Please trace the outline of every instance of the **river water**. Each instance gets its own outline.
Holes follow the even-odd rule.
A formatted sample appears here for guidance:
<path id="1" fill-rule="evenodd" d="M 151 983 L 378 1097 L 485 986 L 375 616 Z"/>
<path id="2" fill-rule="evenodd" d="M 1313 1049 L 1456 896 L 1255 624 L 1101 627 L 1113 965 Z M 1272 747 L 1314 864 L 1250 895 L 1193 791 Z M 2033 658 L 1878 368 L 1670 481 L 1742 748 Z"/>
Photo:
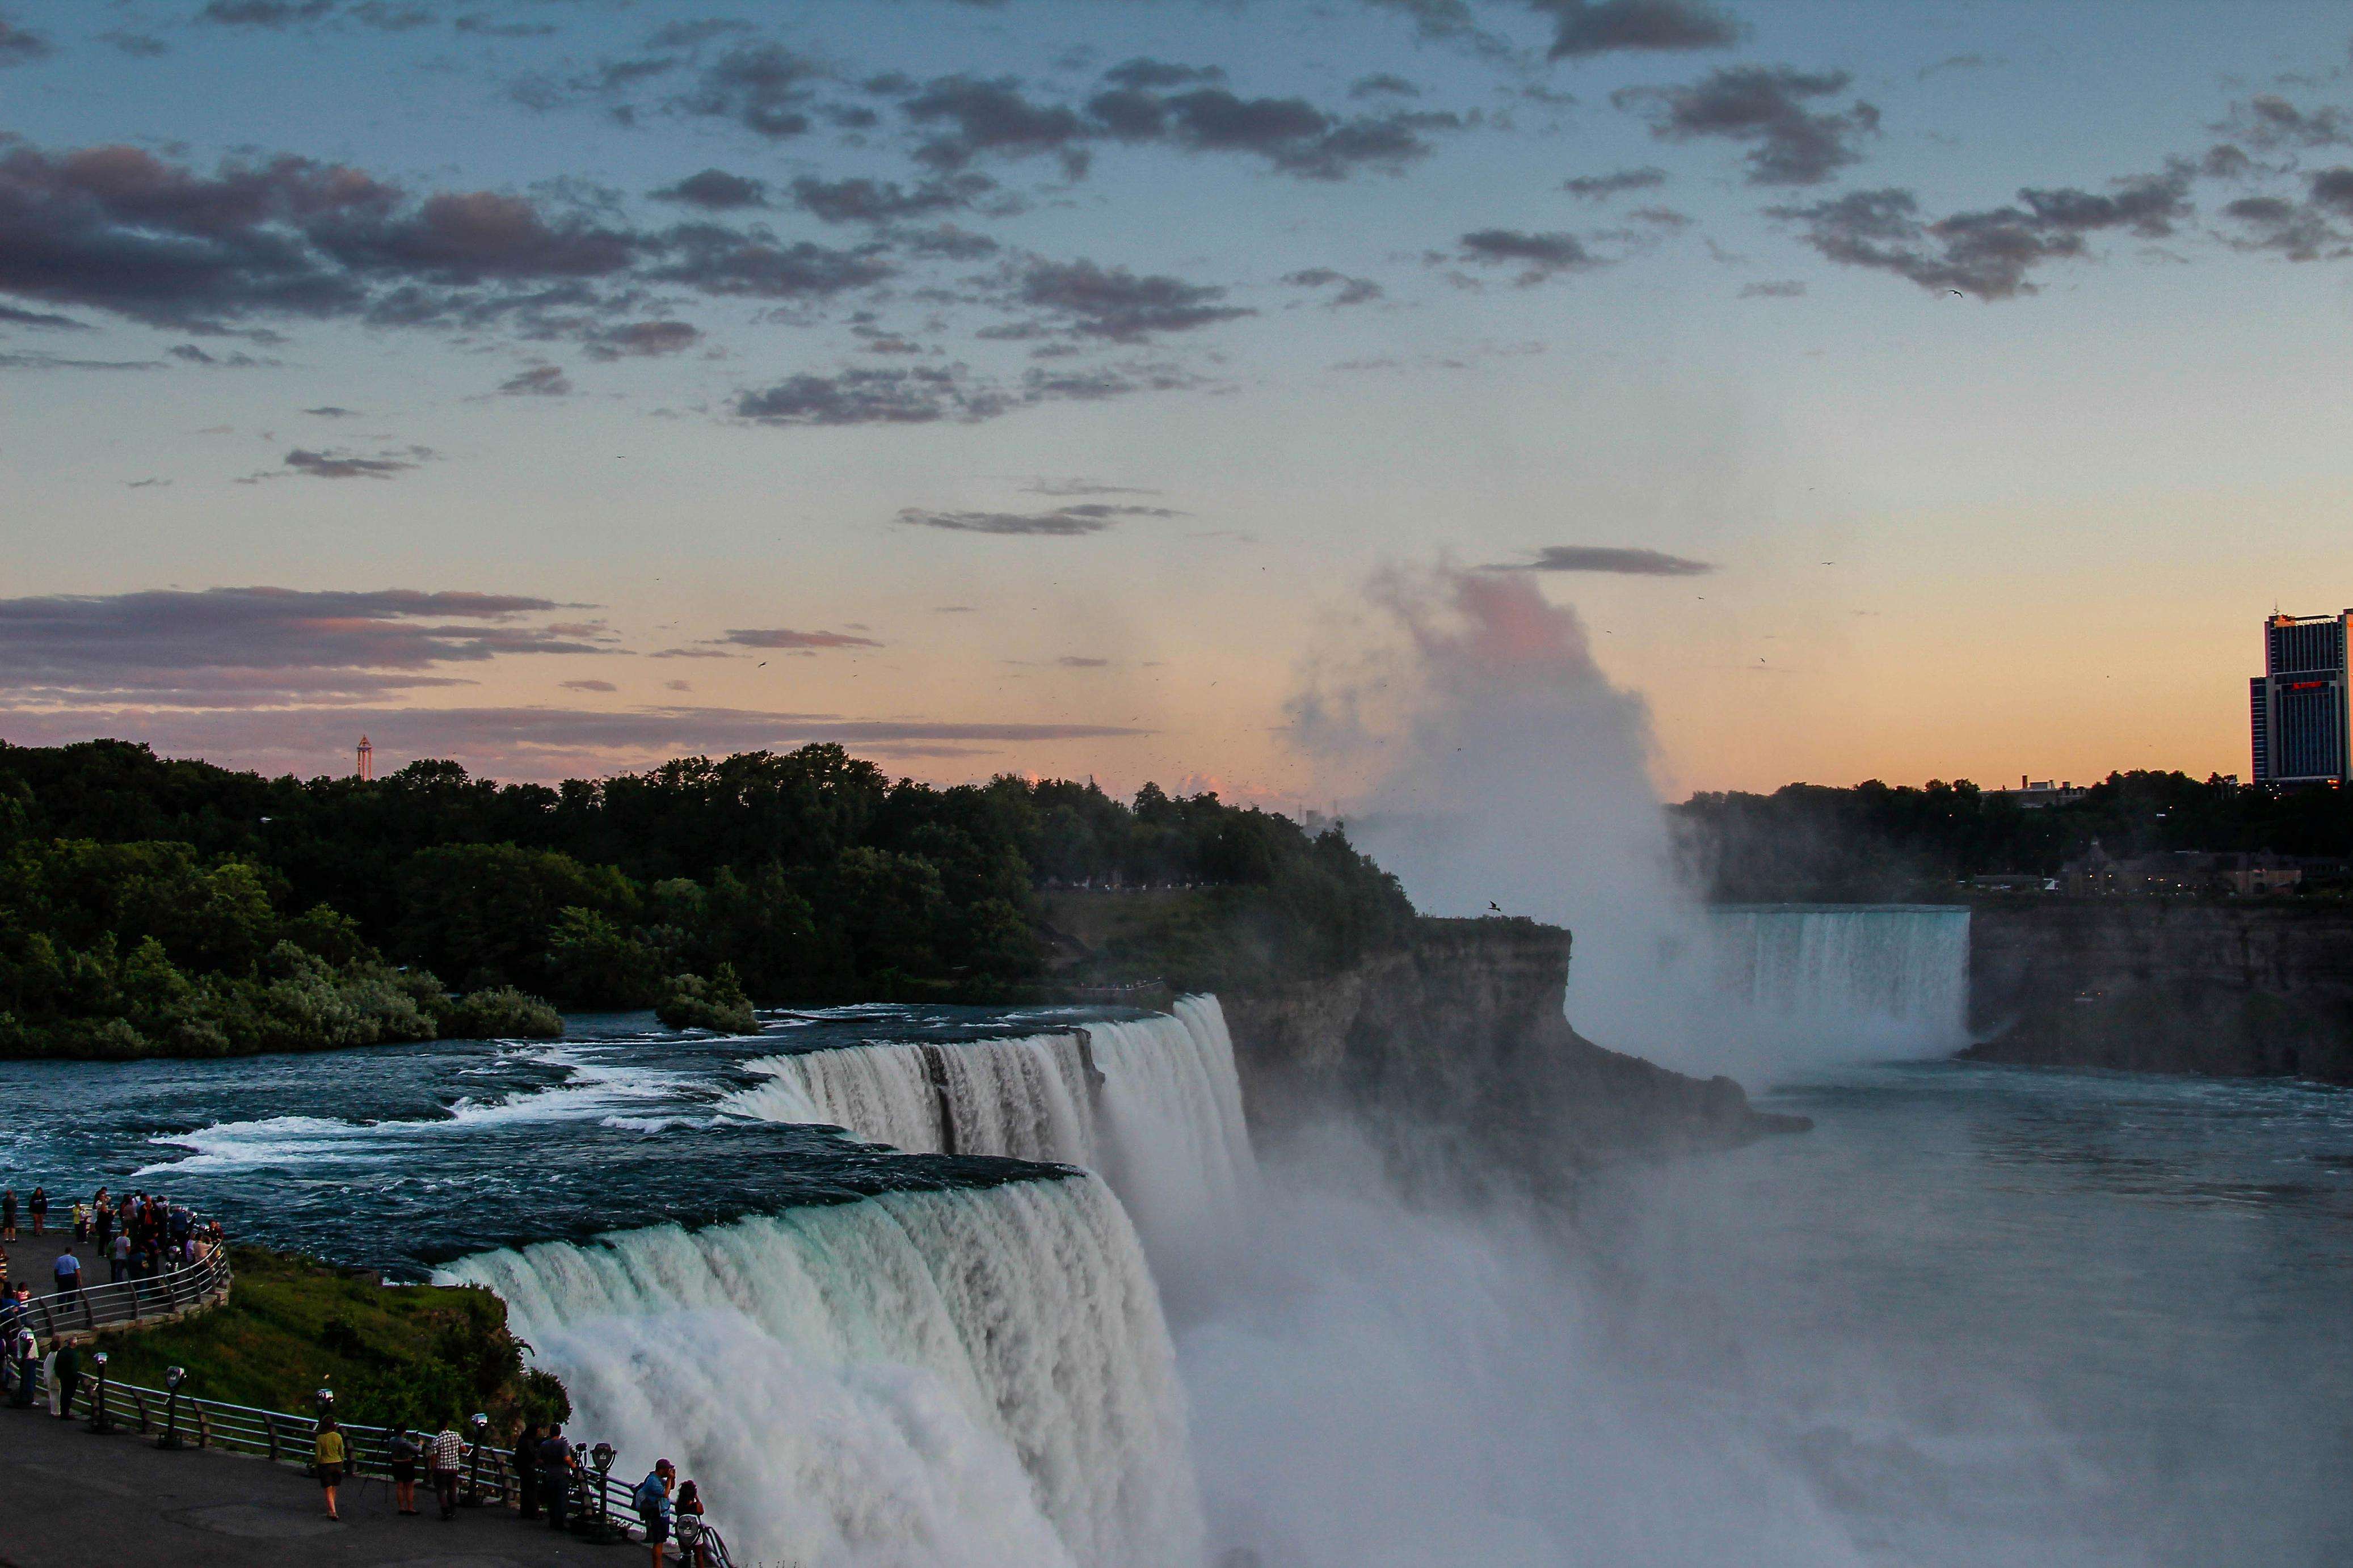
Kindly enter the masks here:
<path id="1" fill-rule="evenodd" d="M 775 1017 L 759 1039 L 679 1037 L 641 1018 L 585 1020 L 561 1043 L 468 1042 L 214 1063 L 0 1064 L 0 1161 L 16 1188 L 164 1187 L 253 1238 L 419 1277 L 431 1269 L 496 1283 L 596 1426 L 642 1462 L 659 1447 L 700 1477 L 733 1541 L 808 1564 L 1298 1565 L 1789 1564 L 2312 1565 L 2353 1563 L 2353 1094 L 2299 1084 L 2209 1083 L 1937 1063 L 1813 1068 L 1762 1098 L 1817 1126 L 1726 1154 L 1623 1169 L 1592 1186 L 1571 1215 L 1401 1197 L 1358 1139 L 1334 1126 L 1253 1150 L 1224 1119 L 1217 1027 L 1198 1016 L 1098 1036 L 1108 1112 L 1066 1134 L 1112 1170 L 1109 1184 L 1066 1163 L 1047 1116 L 1018 1134 L 1047 1163 L 895 1152 L 776 1115 L 821 1084 L 778 1057 L 1060 1037 L 1069 1016 L 870 1008 Z M 1021 1073 L 1071 1073 L 1060 1046 L 1003 1050 Z M 1196 1216 L 1184 1232 L 1127 1219 L 1165 1210 Z"/>

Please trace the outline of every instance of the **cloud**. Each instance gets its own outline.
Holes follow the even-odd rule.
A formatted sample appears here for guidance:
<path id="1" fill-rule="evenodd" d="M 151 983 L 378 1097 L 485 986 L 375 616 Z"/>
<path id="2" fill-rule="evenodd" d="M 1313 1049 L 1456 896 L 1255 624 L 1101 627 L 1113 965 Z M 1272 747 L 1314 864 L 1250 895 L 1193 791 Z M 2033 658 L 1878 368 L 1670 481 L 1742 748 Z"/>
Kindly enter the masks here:
<path id="1" fill-rule="evenodd" d="M 576 679 L 560 682 L 559 686 L 564 689 L 602 693 L 613 693 L 617 691 L 617 687 L 612 682 L 597 679 Z"/>
<path id="2" fill-rule="evenodd" d="M 1079 146 L 1090 133 L 1078 113 L 1065 105 L 1035 104 L 1024 96 L 1018 78 L 981 79 L 964 74 L 939 78 L 900 105 L 902 111 L 915 124 L 933 132 L 915 152 L 918 160 L 939 171 L 961 171 L 982 154 L 1018 158 L 1044 154 L 1060 155 L 1071 176 L 1084 173 L 1085 155 Z"/>
<path id="3" fill-rule="evenodd" d="M 218 25 L 280 28 L 301 22 L 321 19 L 333 10 L 333 0 L 210 0 L 196 15 L 196 21 Z"/>
<path id="4" fill-rule="evenodd" d="M 648 656 L 654 658 L 733 659 L 741 656 L 712 647 L 672 647 L 658 650 Z"/>
<path id="5" fill-rule="evenodd" d="M 100 40 L 111 44 L 121 53 L 135 58 L 151 58 L 170 54 L 169 47 L 161 40 L 151 36 L 122 31 L 111 31 L 99 35 Z"/>
<path id="6" fill-rule="evenodd" d="M 682 352 L 703 339 L 701 330 L 683 321 L 666 320 L 629 322 L 594 330 L 586 335 L 587 352 L 592 360 L 610 361 L 624 357 L 654 357 Z"/>
<path id="7" fill-rule="evenodd" d="M 322 405 L 301 410 L 304 414 L 315 416 L 330 418 L 357 417 L 357 411 L 336 405 Z"/>
<path id="8" fill-rule="evenodd" d="M 908 190 L 896 183 L 853 177 L 829 181 L 808 177 L 797 178 L 791 185 L 797 205 L 827 223 L 890 222 L 968 206 L 975 198 L 995 188 L 995 182 L 977 174 L 968 174 L 923 182 Z"/>
<path id="9" fill-rule="evenodd" d="M 953 531 L 1004 535 L 1076 537 L 1106 531 L 1123 519 L 1132 517 L 1168 518 L 1184 515 L 1167 509 L 1122 505 L 1083 504 L 1029 513 L 973 510 L 935 510 L 913 508 L 903 509 L 895 516 L 899 524 Z"/>
<path id="10" fill-rule="evenodd" d="M 845 633 L 822 631 L 816 632 L 780 628 L 736 628 L 727 630 L 720 638 L 711 639 L 714 643 L 762 649 L 799 649 L 871 648 L 884 646 L 874 639 Z"/>
<path id="11" fill-rule="evenodd" d="M 910 369 L 847 369 L 829 376 L 806 373 L 793 375 L 767 388 L 743 392 L 733 407 L 738 417 L 776 425 L 839 426 L 867 424 L 920 424 L 947 421 L 973 422 L 996 416 L 1015 405 L 1004 394 L 971 384 L 960 368 L 917 367 Z"/>
<path id="12" fill-rule="evenodd" d="M 501 384 L 497 391 L 506 395 L 549 396 L 566 396 L 574 388 L 562 368 L 554 365 L 540 365 L 524 369 Z"/>
<path id="13" fill-rule="evenodd" d="M 2344 236 L 2335 229 L 2318 208 L 2274 196 L 2253 196 L 2232 201 L 2221 209 L 2224 216 L 2239 226 L 2239 233 L 2227 237 L 2235 249 L 2276 252 L 2292 261 L 2338 258 L 2349 254 Z"/>
<path id="14" fill-rule="evenodd" d="M 167 351 L 169 356 L 183 363 L 211 368 L 276 368 L 282 363 L 274 359 L 255 356 L 240 351 L 216 355 L 193 343 L 177 345 Z"/>
<path id="15" fill-rule="evenodd" d="M 0 304 L 0 325 L 63 330 L 90 330 L 88 324 L 68 317 L 52 313 L 26 310 Z"/>
<path id="16" fill-rule="evenodd" d="M 0 16 L 0 67 L 21 65 L 47 58 L 53 52 L 53 47 L 46 37 L 16 25 L 4 16 Z"/>
<path id="17" fill-rule="evenodd" d="M 1966 53 L 1948 57 L 1919 68 L 1915 73 L 1915 79 L 1925 81 L 1936 75 L 1953 71 L 1982 68 L 2002 62 L 1992 60 L 1978 53 Z"/>
<path id="18" fill-rule="evenodd" d="M 1127 342 L 1139 342 L 1155 333 L 1187 331 L 1257 313 L 1250 309 L 1223 305 L 1224 289 L 1193 284 L 1165 275 L 1137 275 L 1121 267 L 1105 268 L 1083 259 L 1069 263 L 1034 262 L 1020 278 L 1018 299 L 1023 304 L 1062 315 L 1071 331 L 1084 336 Z"/>
<path id="19" fill-rule="evenodd" d="M 1067 668 L 1099 668 L 1107 667 L 1111 661 L 1102 658 L 1066 655 L 1058 658 L 1053 661 L 1057 666 Z"/>
<path id="20" fill-rule="evenodd" d="M 0 721 L 21 744 L 58 744 L 105 735 L 143 741 L 168 753 L 298 773 L 349 771 L 349 741 L 363 731 L 373 738 L 378 757 L 448 757 L 485 776 L 545 781 L 649 764 L 676 756 L 790 748 L 827 741 L 871 753 L 908 756 L 968 756 L 1004 746 L 1127 738 L 1154 732 L 1125 725 L 858 719 L 833 714 L 681 706 L 596 710 L 545 706 L 429 708 L 407 706 L 161 711 L 131 706 L 0 710 Z"/>
<path id="21" fill-rule="evenodd" d="M 135 361 L 104 361 L 65 357 L 43 353 L 0 353 L 0 369 L 26 370 L 57 370 L 147 371 L 165 368 L 164 362 L 155 360 Z"/>
<path id="22" fill-rule="evenodd" d="M 0 688 L 22 693 L 142 693 L 144 700 L 257 701 L 288 697 L 361 693 L 447 682 L 426 674 L 444 665 L 478 663 L 506 655 L 607 652 L 579 628 L 531 625 L 528 618 L 565 606 L 524 595 L 408 590 L 308 591 L 257 586 L 190 591 L 153 590 L 106 595 L 48 595 L 0 600 Z"/>
<path id="23" fill-rule="evenodd" d="M 1650 119 L 1654 135 L 1665 140 L 1686 141 L 1707 136 L 1749 143 L 1747 180 L 1757 185 L 1817 184 L 1862 156 L 1856 143 L 1879 129 L 1879 110 L 1860 100 L 1841 112 L 1824 112 L 1806 108 L 1807 101 L 1843 94 L 1852 78 L 1845 71 L 1804 72 L 1787 67 L 1737 66 L 1719 68 L 1689 87 L 1625 88 L 1611 95 L 1614 105 Z"/>
<path id="24" fill-rule="evenodd" d="M 1111 495 L 1158 495 L 1160 491 L 1150 489 L 1113 485 L 1084 479 L 1052 479 L 1040 477 L 1022 488 L 1026 493 L 1057 497 L 1076 497 Z"/>
<path id="25" fill-rule="evenodd" d="M 650 194 L 655 199 L 687 204 L 711 211 L 726 211 L 767 205 L 765 183 L 711 167 Z"/>
<path id="26" fill-rule="evenodd" d="M 1802 297 L 1807 293 L 1807 285 L 1802 281 L 1793 279 L 1746 283 L 1738 292 L 1738 298 L 1786 299 Z"/>
<path id="27" fill-rule="evenodd" d="M 662 682 L 664 689 L 681 692 L 690 692 L 692 689 L 691 682 L 681 679 L 671 679 Z"/>
<path id="28" fill-rule="evenodd" d="M 1701 0 L 1530 0 L 1535 8 L 1556 16 L 1556 37 L 1548 53 L 1551 59 L 1581 58 L 1613 51 L 1677 51 L 1727 47 L 1738 41 L 1740 29 L 1731 18 Z"/>
<path id="29" fill-rule="evenodd" d="M 1224 69 L 1214 66 L 1196 67 L 1175 64 L 1145 58 L 1136 58 L 1104 71 L 1102 79 L 1118 87 L 1133 89 L 1162 89 L 1189 84 L 1222 82 L 1226 76 Z"/>
<path id="30" fill-rule="evenodd" d="M 1385 296 L 1382 288 L 1371 279 L 1347 276 L 1329 268 L 1316 268 L 1293 272 L 1284 276 L 1282 281 L 1297 287 L 1316 288 L 1338 285 L 1336 291 L 1326 302 L 1328 308 L 1340 308 L 1376 300 Z"/>
<path id="31" fill-rule="evenodd" d="M 135 489 L 156 488 L 168 488 L 172 483 L 172 479 L 157 477 L 150 477 L 143 479 L 125 482 L 125 488 Z"/>
<path id="32" fill-rule="evenodd" d="M 702 220 L 650 231 L 618 226 L 592 196 L 528 198 L 486 191 L 412 195 L 354 169 L 296 157 L 225 162 L 210 175 L 119 145 L 55 154 L 0 140 L 0 294 L 57 305 L 86 305 L 160 326 L 216 332 L 257 317 L 357 318 L 377 326 L 484 326 L 512 319 L 538 338 L 594 331 L 599 316 L 637 307 L 646 284 L 681 284 L 712 295 L 778 299 L 820 298 L 881 281 L 892 271 L 880 244 L 842 250 Z"/>
<path id="33" fill-rule="evenodd" d="M 1561 272 L 1592 269 L 1607 263 L 1591 254 L 1577 237 L 1563 232 L 1531 233 L 1493 227 L 1463 235 L 1459 241 L 1459 253 L 1462 260 L 1485 265 L 1519 264 L 1523 268 L 1514 280 L 1524 287 L 1539 283 Z"/>
<path id="34" fill-rule="evenodd" d="M 1662 186 L 1668 179 L 1665 172 L 1654 167 L 1646 166 L 1599 175 L 1573 177 L 1564 182 L 1562 189 L 1581 200 L 1597 200 L 1630 191 Z"/>
<path id="35" fill-rule="evenodd" d="M 776 299 L 829 295 L 875 283 L 889 276 L 892 269 L 873 249 L 852 251 L 826 247 L 805 240 L 783 245 L 764 230 L 739 231 L 707 224 L 680 225 L 667 236 L 667 247 L 676 257 L 649 273 L 656 280 L 684 283 L 708 293 Z"/>
<path id="36" fill-rule="evenodd" d="M 2217 129 L 2229 131 L 2252 144 L 2266 150 L 2281 147 L 2317 148 L 2323 146 L 2353 143 L 2353 116 L 2335 105 L 2306 111 L 2277 95 L 2259 95 L 2235 107 L 2232 122 Z"/>
<path id="37" fill-rule="evenodd" d="M 2179 164 L 2163 174 L 2115 180 L 2105 194 L 2064 187 L 2021 189 L 2016 205 L 1925 220 L 1911 192 L 1893 188 L 1856 191 L 1813 205 L 1770 207 L 1769 215 L 1800 224 L 1807 242 L 1831 261 L 1893 272 L 1933 291 L 1950 289 L 1991 301 L 2037 291 L 2030 275 L 2040 264 L 2087 255 L 2086 235 L 2119 228 L 2147 238 L 2164 238 L 2189 216 L 2189 169 Z"/>
<path id="38" fill-rule="evenodd" d="M 1353 100 L 1384 97 L 1419 98 L 1422 90 L 1410 80 L 1396 74 L 1383 72 L 1366 76 L 1356 80 L 1350 85 L 1349 95 Z"/>
<path id="39" fill-rule="evenodd" d="M 677 101 L 680 108 L 695 115 L 727 118 L 765 138 L 779 140 L 799 135 L 811 129 L 807 109 L 812 83 L 823 76 L 820 67 L 773 42 L 746 45 L 725 53 L 703 71 L 695 89 Z"/>
<path id="40" fill-rule="evenodd" d="M 419 460 L 433 456 L 428 448 L 412 447 L 400 454 L 384 452 L 371 458 L 341 451 L 324 451 L 299 448 L 288 451 L 280 472 L 256 475 L 257 479 L 297 475 L 326 479 L 385 479 L 419 466 Z"/>
<path id="41" fill-rule="evenodd" d="M 1714 564 L 1642 548 L 1584 546 L 1553 546 L 1538 549 L 1533 561 L 1514 564 L 1499 564 L 1488 570 L 1604 574 L 1660 576 L 1684 576 L 1708 574 L 1715 570 Z"/>

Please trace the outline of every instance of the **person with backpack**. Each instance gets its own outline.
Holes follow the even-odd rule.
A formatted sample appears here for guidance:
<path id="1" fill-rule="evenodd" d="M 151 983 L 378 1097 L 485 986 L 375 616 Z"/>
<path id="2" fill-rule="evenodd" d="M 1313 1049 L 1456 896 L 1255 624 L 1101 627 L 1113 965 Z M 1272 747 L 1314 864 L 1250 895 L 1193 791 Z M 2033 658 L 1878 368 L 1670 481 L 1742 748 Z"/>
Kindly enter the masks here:
<path id="1" fill-rule="evenodd" d="M 457 1513 L 459 1474 L 463 1461 L 463 1441 L 452 1424 L 445 1423 L 443 1429 L 431 1441 L 430 1451 L 431 1478 L 439 1505 L 439 1514 L 444 1522 L 454 1520 Z"/>
<path id="2" fill-rule="evenodd" d="M 418 1512 L 415 1506 L 415 1490 L 417 1468 L 422 1451 L 411 1431 L 403 1426 L 392 1433 L 385 1446 L 386 1463 L 395 1489 L 397 1512 L 415 1517 Z"/>
<path id="3" fill-rule="evenodd" d="M 670 1537 L 673 1520 L 671 1491 L 675 1479 L 675 1469 L 670 1460 L 663 1458 L 632 1492 L 632 1501 L 645 1528 L 646 1539 L 650 1547 L 653 1568 L 662 1568 L 666 1542 Z"/>

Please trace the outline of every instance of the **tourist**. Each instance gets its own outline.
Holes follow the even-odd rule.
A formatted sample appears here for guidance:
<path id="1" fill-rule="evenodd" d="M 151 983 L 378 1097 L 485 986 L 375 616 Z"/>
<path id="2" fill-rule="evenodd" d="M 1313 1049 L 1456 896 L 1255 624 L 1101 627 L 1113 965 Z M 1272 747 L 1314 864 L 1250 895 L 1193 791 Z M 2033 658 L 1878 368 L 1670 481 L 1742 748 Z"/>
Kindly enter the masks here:
<path id="1" fill-rule="evenodd" d="M 319 1418 L 314 1443 L 314 1471 L 324 1495 L 327 1516 L 331 1521 L 339 1521 L 338 1491 L 350 1461 L 350 1447 L 331 1411 L 322 1411 Z"/>
<path id="2" fill-rule="evenodd" d="M 87 1207 L 77 1199 L 70 1211 L 71 1231 L 73 1240 L 79 1243 L 86 1243 L 89 1238 L 89 1216 Z"/>
<path id="3" fill-rule="evenodd" d="M 689 1568 L 710 1568 L 709 1549 L 704 1543 L 704 1507 L 696 1483 L 690 1479 L 681 1483 L 674 1503 L 675 1522 L 673 1531 L 681 1562 Z"/>
<path id="4" fill-rule="evenodd" d="M 19 1318 L 12 1317 L 12 1329 L 8 1343 L 8 1350 L 16 1381 L 11 1397 L 12 1406 L 22 1409 L 32 1407 L 37 1391 L 38 1350 L 37 1340 L 32 1329 Z"/>
<path id="5" fill-rule="evenodd" d="M 0 1242 L 12 1243 L 17 1241 L 17 1200 L 12 1186 L 0 1191 Z"/>
<path id="6" fill-rule="evenodd" d="M 119 1283 L 130 1277 L 132 1267 L 132 1240 L 126 1230 L 115 1235 L 109 1248 L 110 1283 Z"/>
<path id="7" fill-rule="evenodd" d="M 69 1246 L 58 1256 L 52 1266 L 56 1290 L 61 1294 L 79 1294 L 81 1289 L 80 1262 Z"/>
<path id="8" fill-rule="evenodd" d="M 116 1231 L 117 1216 L 114 1208 L 108 1199 L 107 1189 L 102 1187 L 98 1190 L 94 1202 L 93 1222 L 95 1241 L 101 1254 L 108 1252 Z"/>
<path id="9" fill-rule="evenodd" d="M 7 1256 L 4 1248 L 0 1248 L 0 1301 L 5 1301 L 10 1295 Z"/>
<path id="10" fill-rule="evenodd" d="M 526 1420 L 522 1426 L 515 1441 L 512 1460 L 518 1488 L 520 1516 L 524 1521 L 534 1521 L 540 1517 L 538 1450 L 542 1439 L 535 1421 Z"/>
<path id="11" fill-rule="evenodd" d="M 415 1506 L 415 1489 L 421 1449 L 409 1429 L 402 1426 L 394 1430 L 387 1442 L 385 1450 L 389 1473 L 395 1488 L 397 1510 L 403 1515 L 415 1516 L 418 1511 Z"/>
<path id="12" fill-rule="evenodd" d="M 69 1341 L 58 1345 L 47 1359 L 47 1379 L 51 1414 L 62 1419 L 72 1419 L 72 1399 L 79 1391 L 79 1363 L 78 1350 Z"/>
<path id="13" fill-rule="evenodd" d="M 560 1422 L 552 1424 L 539 1448 L 541 1498 L 552 1530 L 565 1530 L 570 1500 L 570 1484 L 577 1461 L 574 1448 L 563 1436 Z"/>
<path id="14" fill-rule="evenodd" d="M 48 1207 L 48 1200 L 45 1189 L 37 1184 L 33 1190 L 27 1202 L 27 1211 L 32 1223 L 34 1234 L 37 1237 L 44 1234 L 45 1224 Z"/>
<path id="15" fill-rule="evenodd" d="M 443 1428 L 432 1440 L 429 1450 L 431 1478 L 439 1505 L 439 1516 L 445 1521 L 453 1521 L 457 1514 L 459 1474 L 463 1460 L 463 1442 L 453 1423 L 445 1422 Z"/>
<path id="16" fill-rule="evenodd" d="M 671 1490 L 675 1481 L 675 1469 L 670 1460 L 663 1458 L 632 1492 L 632 1501 L 645 1528 L 645 1538 L 650 1548 L 653 1568 L 661 1568 L 673 1519 Z"/>

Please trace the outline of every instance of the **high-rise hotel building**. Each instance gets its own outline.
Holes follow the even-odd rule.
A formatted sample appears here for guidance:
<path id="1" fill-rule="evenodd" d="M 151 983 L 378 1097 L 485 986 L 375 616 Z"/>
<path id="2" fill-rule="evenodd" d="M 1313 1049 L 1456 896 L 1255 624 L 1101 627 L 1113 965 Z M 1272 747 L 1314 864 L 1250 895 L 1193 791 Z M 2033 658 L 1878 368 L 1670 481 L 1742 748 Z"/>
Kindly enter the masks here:
<path id="1" fill-rule="evenodd" d="M 2353 712 L 2349 712 L 2348 642 L 2353 640 L 2353 608 L 2337 615 L 2316 616 L 2274 616 L 2265 622 L 2265 673 L 2250 680 L 2253 782 L 2259 784 L 2332 781 L 2343 783 L 2353 777 L 2353 756 L 2348 756 L 2348 742 L 2353 740 Z"/>

